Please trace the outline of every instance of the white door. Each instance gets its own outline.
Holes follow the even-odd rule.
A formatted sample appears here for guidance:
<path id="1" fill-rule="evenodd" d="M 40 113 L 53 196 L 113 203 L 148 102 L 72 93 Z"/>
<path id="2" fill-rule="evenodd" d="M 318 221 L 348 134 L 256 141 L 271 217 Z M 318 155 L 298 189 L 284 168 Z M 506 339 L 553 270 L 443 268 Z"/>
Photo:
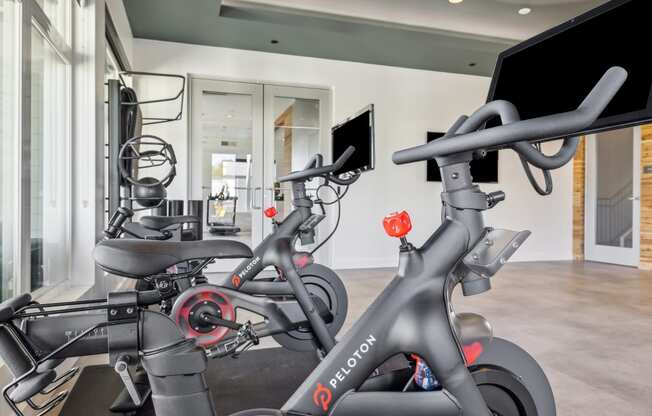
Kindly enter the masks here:
<path id="1" fill-rule="evenodd" d="M 330 91 L 325 89 L 270 85 L 264 85 L 264 132 L 265 142 L 264 207 L 275 206 L 278 212 L 278 218 L 284 218 L 292 209 L 292 196 L 290 183 L 278 184 L 276 178 L 297 170 L 301 170 L 316 153 L 324 153 L 324 163 L 328 165 L 330 158 L 330 128 L 331 124 L 330 109 Z M 328 219 L 337 213 L 331 209 L 330 215 L 317 226 L 315 244 L 298 247 L 299 250 L 311 251 L 330 233 L 333 222 Z M 316 260 L 323 263 L 330 263 L 330 251 L 327 243 L 315 253 Z M 321 180 L 314 180 L 306 186 L 308 193 L 314 195 Z M 319 194 L 327 201 L 332 200 L 334 196 L 326 190 Z M 271 221 L 265 220 L 264 227 L 266 235 L 272 231 Z M 317 205 L 312 211 L 319 212 Z"/>
<path id="2" fill-rule="evenodd" d="M 266 235 L 272 232 L 272 222 L 263 215 L 263 209 L 274 206 L 278 209 L 277 219 L 283 219 L 292 209 L 292 195 L 288 184 L 279 185 L 275 179 L 292 171 L 302 169 L 314 153 L 323 153 L 327 162 L 330 157 L 330 91 L 325 89 L 268 85 L 197 78 L 191 78 L 191 102 L 189 199 L 203 201 L 203 239 L 229 239 L 241 241 L 253 248 L 259 244 Z M 230 272 L 239 264 L 240 260 L 221 260 L 209 266 L 208 272 Z M 317 243 L 330 232 L 331 222 L 326 218 L 317 229 Z M 319 251 L 316 257 L 320 262 L 330 263 L 330 251 L 327 243 Z M 306 188 L 315 195 L 317 180 Z M 299 249 L 308 250 L 315 248 L 314 244 Z M 324 199 L 334 197 L 325 192 Z"/>
<path id="3" fill-rule="evenodd" d="M 641 135 L 640 127 L 635 127 L 587 136 L 586 174 L 585 258 L 588 260 L 632 266 L 638 266 L 640 253 L 640 157 Z"/>
<path id="4" fill-rule="evenodd" d="M 191 109 L 189 199 L 203 201 L 203 239 L 228 239 L 241 241 L 251 247 L 255 247 L 263 239 L 263 226 L 261 205 L 263 177 L 263 86 L 259 84 L 221 81 L 207 79 L 191 78 Z M 208 267 L 208 272 L 230 272 L 241 262 L 237 260 L 220 260 Z"/>

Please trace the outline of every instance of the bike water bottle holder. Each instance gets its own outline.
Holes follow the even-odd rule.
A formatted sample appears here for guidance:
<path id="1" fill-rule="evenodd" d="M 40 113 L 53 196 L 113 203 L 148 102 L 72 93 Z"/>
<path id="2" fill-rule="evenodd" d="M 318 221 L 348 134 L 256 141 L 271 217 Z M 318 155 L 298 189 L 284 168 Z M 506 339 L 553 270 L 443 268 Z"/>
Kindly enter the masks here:
<path id="1" fill-rule="evenodd" d="M 488 278 L 493 276 L 509 259 L 530 235 L 530 231 L 522 231 L 518 232 L 502 229 L 498 229 L 486 228 L 483 235 L 475 245 L 463 259 L 463 264 L 474 273 L 483 278 Z"/>

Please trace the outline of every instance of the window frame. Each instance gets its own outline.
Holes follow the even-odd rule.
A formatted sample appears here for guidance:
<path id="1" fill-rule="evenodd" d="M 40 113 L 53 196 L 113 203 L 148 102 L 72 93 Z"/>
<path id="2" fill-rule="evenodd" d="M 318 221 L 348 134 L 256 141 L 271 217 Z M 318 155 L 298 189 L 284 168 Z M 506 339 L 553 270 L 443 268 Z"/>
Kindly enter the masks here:
<path id="1" fill-rule="evenodd" d="M 65 120 L 66 154 L 70 155 L 72 143 L 72 75 L 73 53 L 71 44 L 73 0 L 61 0 L 67 17 L 63 35 L 57 31 L 45 13 L 35 0 L 23 0 L 18 4 L 19 26 L 19 80 L 18 95 L 20 103 L 18 107 L 19 128 L 17 140 L 19 150 L 16 177 L 19 184 L 15 207 L 16 221 L 16 240 L 17 248 L 14 252 L 14 294 L 29 292 L 36 298 L 44 294 L 59 284 L 69 280 L 71 273 L 69 260 L 65 271 L 66 275 L 52 286 L 45 286 L 32 292 L 31 282 L 31 208 L 31 125 L 32 119 L 31 102 L 32 28 L 36 29 L 52 49 L 65 64 Z M 64 202 L 66 241 L 62 242 L 62 255 L 70 258 L 72 242 L 71 223 L 71 187 L 72 163 L 62 163 L 61 167 L 66 191 L 62 198 Z"/>

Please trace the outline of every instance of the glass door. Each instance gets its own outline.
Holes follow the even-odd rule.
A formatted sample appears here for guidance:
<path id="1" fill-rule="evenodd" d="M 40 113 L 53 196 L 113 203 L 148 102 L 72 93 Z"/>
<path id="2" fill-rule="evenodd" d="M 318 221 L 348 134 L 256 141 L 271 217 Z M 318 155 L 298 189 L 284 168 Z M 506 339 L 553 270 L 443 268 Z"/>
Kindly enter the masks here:
<path id="1" fill-rule="evenodd" d="M 220 81 L 194 78 L 191 82 L 191 142 L 190 149 L 191 165 L 189 187 L 190 199 L 203 201 L 203 238 L 239 240 L 252 248 L 261 242 L 263 235 L 262 212 L 260 202 L 262 198 L 263 154 L 262 108 L 263 86 L 258 84 Z M 209 266 L 208 272 L 231 272 L 241 260 L 221 260 Z"/>
<path id="2" fill-rule="evenodd" d="M 589 260 L 623 265 L 638 266 L 640 251 L 640 149 L 641 137 L 640 128 L 636 127 L 591 135 L 587 137 L 586 176 L 586 191 L 585 258 Z"/>
<path id="3" fill-rule="evenodd" d="M 325 89 L 264 85 L 265 145 L 264 207 L 275 206 L 278 212 L 277 217 L 283 219 L 292 209 L 292 195 L 290 183 L 276 183 L 276 178 L 303 168 L 316 153 L 330 152 L 330 92 Z M 329 233 L 331 229 L 330 214 L 317 226 L 315 243 L 297 248 L 311 252 Z M 330 251 L 327 243 L 315 253 L 316 260 L 325 263 L 330 263 Z M 321 180 L 314 180 L 307 185 L 307 192 L 314 195 Z M 319 193 L 326 201 L 330 200 L 334 197 L 326 190 Z M 266 234 L 272 231 L 271 221 L 267 220 L 264 224 Z M 330 154 L 325 154 L 325 163 L 328 163 Z"/>

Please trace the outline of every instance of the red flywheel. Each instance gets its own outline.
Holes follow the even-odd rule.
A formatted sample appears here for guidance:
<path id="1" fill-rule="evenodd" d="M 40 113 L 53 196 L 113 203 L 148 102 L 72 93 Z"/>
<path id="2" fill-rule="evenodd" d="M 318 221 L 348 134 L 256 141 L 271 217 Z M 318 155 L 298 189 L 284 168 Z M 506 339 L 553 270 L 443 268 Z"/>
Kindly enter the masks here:
<path id="1" fill-rule="evenodd" d="M 218 287 L 210 285 L 203 285 L 194 287 L 183 292 L 177 299 L 172 309 L 171 316 L 175 321 L 187 339 L 196 339 L 199 346 L 206 347 L 214 345 L 223 339 L 228 332 L 229 328 L 212 324 L 206 321 L 201 318 L 203 314 L 209 314 L 218 318 L 235 322 L 236 318 L 235 309 L 227 297 L 220 291 Z"/>

